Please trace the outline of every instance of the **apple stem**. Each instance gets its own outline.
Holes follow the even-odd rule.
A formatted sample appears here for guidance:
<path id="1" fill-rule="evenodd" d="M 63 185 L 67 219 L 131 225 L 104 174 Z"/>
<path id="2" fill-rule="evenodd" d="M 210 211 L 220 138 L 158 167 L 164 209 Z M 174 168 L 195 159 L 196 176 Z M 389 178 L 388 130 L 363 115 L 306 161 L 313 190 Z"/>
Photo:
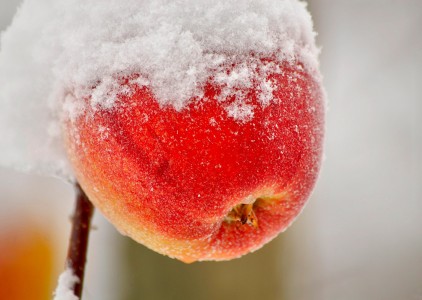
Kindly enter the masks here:
<path id="1" fill-rule="evenodd" d="M 78 282 L 73 287 L 74 295 L 81 299 L 84 277 L 85 268 L 88 245 L 89 234 L 92 216 L 93 216 L 94 208 L 92 204 L 78 183 L 75 184 L 76 196 L 76 204 L 74 213 L 72 219 L 72 228 L 66 263 L 66 267 L 71 269 L 74 274 L 78 278 Z"/>

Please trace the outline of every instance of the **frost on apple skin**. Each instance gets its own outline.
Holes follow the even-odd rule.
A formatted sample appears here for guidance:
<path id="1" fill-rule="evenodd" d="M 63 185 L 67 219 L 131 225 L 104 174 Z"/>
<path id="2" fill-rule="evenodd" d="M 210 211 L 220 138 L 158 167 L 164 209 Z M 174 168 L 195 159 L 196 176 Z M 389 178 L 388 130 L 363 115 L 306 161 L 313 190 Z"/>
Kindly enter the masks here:
<path id="1" fill-rule="evenodd" d="M 251 120 L 240 122 L 227 115 L 226 106 L 237 100 L 229 97 L 225 102 L 218 101 L 221 90 L 213 84 L 207 85 L 202 101 L 192 101 L 188 108 L 178 112 L 170 106 L 160 107 L 149 89 L 128 79 L 121 81 L 132 93 L 119 95 L 118 106 L 113 110 L 100 110 L 90 109 L 87 114 L 67 122 L 66 129 L 69 153 L 78 179 L 91 200 L 121 232 L 158 252 L 189 262 L 197 260 L 222 260 L 234 258 L 261 247 L 289 225 L 301 210 L 314 185 L 320 164 L 323 130 L 323 95 L 320 85 L 298 65 L 292 66 L 286 63 L 280 66 L 282 72 L 268 76 L 275 84 L 272 101 L 266 106 L 260 105 L 259 94 L 254 92 L 261 83 L 256 81 L 249 89 L 241 91 L 250 95 L 248 104 L 255 108 L 255 115 Z M 231 210 L 240 203 L 247 204 L 259 198 L 253 212 L 258 220 L 257 226 L 237 226 L 233 219 L 226 222 Z M 231 216 L 242 221 L 242 215 L 250 211 L 241 209 Z M 279 201 L 261 201 L 274 195 L 282 195 Z"/>
<path id="2" fill-rule="evenodd" d="M 259 59 L 271 57 L 274 61 L 293 63 L 301 62 L 307 72 L 318 79 L 318 50 L 315 44 L 311 18 L 303 2 L 295 0 L 239 0 L 233 1 L 183 0 L 179 1 L 161 0 L 156 1 L 136 0 L 123 1 L 107 0 L 107 5 L 101 0 L 84 1 L 80 0 L 24 0 L 10 27 L 1 36 L 0 63 L 0 102 L 2 109 L 0 113 L 0 146 L 4 151 L 0 159 L 0 165 L 67 178 L 73 178 L 63 147 L 60 127 L 62 111 L 74 118 L 82 114 L 90 107 L 99 110 L 114 109 L 117 95 L 129 92 L 116 83 L 116 79 L 138 74 L 137 84 L 151 89 L 156 99 L 163 107 L 170 106 L 182 111 L 192 99 L 202 98 L 206 81 L 212 77 L 222 88 L 221 101 L 231 96 L 238 100 L 225 107 L 229 116 L 240 121 L 253 119 L 255 108 L 244 101 L 245 95 L 240 91 L 266 72 L 262 67 L 257 74 L 253 64 L 261 64 Z M 264 107 L 270 101 L 273 87 L 270 81 L 263 81 L 259 87 L 261 91 L 259 101 Z M 87 106 L 72 100 L 90 97 L 91 101 Z M 228 74 L 223 71 L 234 64 L 234 69 Z M 65 99 L 71 93 L 75 98 Z"/>

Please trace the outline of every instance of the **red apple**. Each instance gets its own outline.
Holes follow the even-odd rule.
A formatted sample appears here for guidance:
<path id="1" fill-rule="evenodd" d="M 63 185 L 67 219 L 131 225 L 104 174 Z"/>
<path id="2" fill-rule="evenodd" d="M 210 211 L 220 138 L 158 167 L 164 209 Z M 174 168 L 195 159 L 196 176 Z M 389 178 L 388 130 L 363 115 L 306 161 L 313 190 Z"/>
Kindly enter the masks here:
<path id="1" fill-rule="evenodd" d="M 120 85 L 132 92 L 118 95 L 114 109 L 88 109 L 74 121 L 66 121 L 65 128 L 67 149 L 77 179 L 95 206 L 124 234 L 160 253 L 188 262 L 203 260 L 228 260 L 258 249 L 288 227 L 302 209 L 315 183 L 320 166 L 322 150 L 324 106 L 320 83 L 299 64 L 281 63 L 281 71 L 268 76 L 274 88 L 271 101 L 266 106 L 260 103 L 257 91 L 260 82 L 256 82 L 244 92 L 248 94 L 247 103 L 253 106 L 253 117 L 247 120 L 235 120 L 226 110 L 235 100 L 230 97 L 221 101 L 221 87 L 210 81 L 206 84 L 203 99 L 193 99 L 188 106 L 179 111 L 170 106 L 160 106 L 150 89 L 139 86 L 128 80 L 121 80 Z"/>

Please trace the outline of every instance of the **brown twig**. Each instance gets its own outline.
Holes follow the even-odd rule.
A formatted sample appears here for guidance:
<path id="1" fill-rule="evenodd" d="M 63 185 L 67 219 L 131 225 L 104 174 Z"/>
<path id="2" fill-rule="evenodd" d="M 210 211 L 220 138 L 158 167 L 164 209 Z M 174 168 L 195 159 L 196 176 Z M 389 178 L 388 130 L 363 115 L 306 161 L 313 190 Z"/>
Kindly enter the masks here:
<path id="1" fill-rule="evenodd" d="M 84 275 L 87 252 L 90 227 L 92 216 L 93 216 L 94 208 L 86 195 L 77 182 L 75 186 L 76 192 L 76 205 L 74 214 L 72 220 L 72 229 L 69 247 L 66 261 L 67 267 L 72 269 L 74 274 L 78 277 L 79 281 L 74 286 L 74 295 L 81 299 L 82 291 L 83 287 Z"/>

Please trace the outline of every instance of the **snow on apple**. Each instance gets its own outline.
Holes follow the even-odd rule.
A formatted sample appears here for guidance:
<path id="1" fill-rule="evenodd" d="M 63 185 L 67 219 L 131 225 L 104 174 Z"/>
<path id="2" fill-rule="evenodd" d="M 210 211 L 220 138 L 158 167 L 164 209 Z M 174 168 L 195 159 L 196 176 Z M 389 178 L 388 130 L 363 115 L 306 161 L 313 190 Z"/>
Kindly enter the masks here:
<path id="1" fill-rule="evenodd" d="M 78 180 L 90 199 L 121 232 L 159 252 L 186 261 L 231 259 L 257 249 L 283 231 L 301 211 L 314 185 L 320 166 L 323 139 L 324 97 L 318 66 L 318 50 L 315 45 L 311 19 L 304 4 L 298 0 L 230 1 L 183 0 L 179 1 L 133 1 L 25 0 L 9 30 L 2 35 L 0 57 L 0 99 L 3 109 L 0 122 L 1 146 L 7 151 L 0 159 L 0 164 L 28 169 Z"/>

